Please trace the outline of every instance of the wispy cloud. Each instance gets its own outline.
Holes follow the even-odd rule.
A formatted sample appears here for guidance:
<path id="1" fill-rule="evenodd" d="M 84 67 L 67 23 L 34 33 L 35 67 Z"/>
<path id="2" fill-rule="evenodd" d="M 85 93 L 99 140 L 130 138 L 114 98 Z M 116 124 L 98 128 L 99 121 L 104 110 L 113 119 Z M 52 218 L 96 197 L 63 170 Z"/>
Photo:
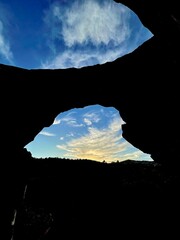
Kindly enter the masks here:
<path id="1" fill-rule="evenodd" d="M 86 118 L 83 119 L 85 124 L 89 126 L 92 125 L 92 121 L 90 119 Z"/>
<path id="2" fill-rule="evenodd" d="M 5 22 L 4 24 L 3 20 L 0 19 L 0 55 L 6 60 L 10 63 L 12 63 L 13 57 L 12 50 L 11 52 L 10 45 L 8 39 L 8 38 L 5 34 L 4 28 L 5 30 Z M 2 9 L 0 12 L 1 14 Z M 0 6 L 1 8 L 1 4 Z"/>
<path id="3" fill-rule="evenodd" d="M 89 127 L 88 129 L 88 133 L 78 138 L 72 140 L 66 143 L 67 144 L 58 145 L 56 146 L 60 149 L 67 151 L 66 155 L 65 156 L 70 158 L 91 159 L 92 159 L 100 161 L 106 160 L 104 161 L 115 161 L 120 158 L 118 158 L 119 154 L 126 151 L 128 147 L 128 142 L 124 141 L 122 137 L 121 124 L 122 123 L 120 119 L 121 118 L 114 118 L 110 123 L 107 128 L 102 129 L 98 129 L 93 127 Z"/>
<path id="4" fill-rule="evenodd" d="M 7 10 L 6 5 L 5 5 L 2 3 L 0 3 L 0 57 L 4 60 L 11 64 L 13 63 L 13 54 L 11 50 L 9 35 L 9 32 L 8 32 L 11 26 L 12 18 L 11 20 L 10 12 Z"/>
<path id="5" fill-rule="evenodd" d="M 53 123 L 53 125 L 57 125 L 61 123 L 61 120 L 60 119 L 56 119 L 56 117 Z"/>
<path id="6" fill-rule="evenodd" d="M 55 134 L 45 131 L 41 131 L 39 134 L 50 137 L 57 136 Z"/>
<path id="7" fill-rule="evenodd" d="M 56 17 L 62 25 L 62 32 L 61 30 L 62 37 L 65 43 L 69 48 L 76 44 L 86 44 L 89 42 L 96 46 L 103 44 L 107 45 L 111 42 L 116 46 L 120 44 L 129 36 L 130 32 L 127 22 L 129 15 L 129 11 L 124 7 L 118 8 L 116 4 L 108 0 L 99 2 L 101 1 L 90 0 L 92 1 L 87 0 L 83 1 L 76 1 L 67 9 L 66 7 L 65 11 L 61 7 L 56 4 L 52 9 L 53 11 L 54 17 Z"/>
<path id="8" fill-rule="evenodd" d="M 62 69 L 75 67 L 76 68 L 80 68 L 86 66 L 91 66 L 97 64 L 102 64 L 107 62 L 111 62 L 122 56 L 126 54 L 132 50 L 132 49 L 126 42 L 122 48 L 118 47 L 114 48 L 113 50 L 111 49 L 107 49 L 103 52 L 102 49 L 93 49 L 93 48 L 89 50 L 77 49 L 76 50 L 67 48 L 65 52 L 58 53 L 54 55 L 53 56 L 50 60 L 45 61 L 41 63 L 41 68 L 46 69 L 50 68 L 51 69 L 55 69 L 59 68 Z"/>
<path id="9" fill-rule="evenodd" d="M 99 122 L 101 119 L 99 115 L 100 114 L 95 111 L 91 111 L 89 112 L 88 112 L 84 114 L 84 118 L 86 118 L 92 121 L 93 122 Z"/>
<path id="10" fill-rule="evenodd" d="M 89 126 L 93 124 L 93 123 L 97 123 L 101 120 L 101 116 L 100 118 L 99 113 L 97 113 L 93 111 L 94 112 L 90 111 L 92 112 L 88 112 L 83 115 L 83 120 L 85 124 Z"/>
<path id="11" fill-rule="evenodd" d="M 81 123 L 77 123 L 77 121 L 75 120 L 70 120 L 72 121 L 68 121 L 67 124 L 72 127 L 82 127 L 85 126 Z"/>
<path id="12" fill-rule="evenodd" d="M 68 114 L 57 121 L 59 121 L 59 123 L 64 123 L 72 127 L 80 127 L 84 126 L 82 123 L 78 123 L 77 120 L 73 115 L 75 112 L 70 112 L 72 113 Z"/>
<path id="13" fill-rule="evenodd" d="M 66 137 L 74 137 L 74 133 L 71 132 L 71 133 L 66 134 Z"/>
<path id="14" fill-rule="evenodd" d="M 127 39 L 130 37 L 131 31 L 129 24 L 129 20 L 131 12 L 128 8 L 120 4 L 118 4 L 110 0 L 94 0 L 90 1 L 86 0 L 76 0 L 64 5 L 60 4 L 57 2 L 51 5 L 48 11 L 46 11 L 44 19 L 51 37 L 48 41 L 49 46 L 53 53 L 53 57 L 45 63 L 42 63 L 42 68 L 61 68 L 76 67 L 78 68 L 87 65 L 93 65 L 97 63 L 104 63 L 108 61 L 112 61 L 117 58 L 130 51 L 127 44 Z M 58 46 L 64 45 L 64 49 Z"/>

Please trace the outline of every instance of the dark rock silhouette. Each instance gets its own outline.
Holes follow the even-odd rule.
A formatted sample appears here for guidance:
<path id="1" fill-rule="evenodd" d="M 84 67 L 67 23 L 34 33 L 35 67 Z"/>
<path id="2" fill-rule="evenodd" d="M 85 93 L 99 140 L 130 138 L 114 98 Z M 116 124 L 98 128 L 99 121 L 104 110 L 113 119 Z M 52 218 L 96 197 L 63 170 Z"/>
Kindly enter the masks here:
<path id="1" fill-rule="evenodd" d="M 26 152 L 23 148 L 28 143 L 40 132 L 42 128 L 49 126 L 53 123 L 54 118 L 61 112 L 77 107 L 82 107 L 94 104 L 100 104 L 104 106 L 112 106 L 119 110 L 122 117 L 126 123 L 123 127 L 123 137 L 136 147 L 146 153 L 150 154 L 154 161 L 175 169 L 179 168 L 179 158 L 178 154 L 179 142 L 179 85 L 178 81 L 180 61 L 180 32 L 179 27 L 180 17 L 180 13 L 177 1 L 159 2 L 147 0 L 146 1 L 140 0 L 133 1 L 129 0 L 118 1 L 131 8 L 139 17 L 142 22 L 154 35 L 151 39 L 146 42 L 133 52 L 111 63 L 78 69 L 52 70 L 30 70 L 18 68 L 12 66 L 0 65 L 1 113 L 1 143 L 2 189 L 3 202 L 2 207 L 5 211 L 4 218 L 4 225 L 9 229 L 3 228 L 6 232 L 4 239 L 10 239 L 11 232 L 9 223 L 13 216 L 13 212 L 22 197 L 23 190 L 28 177 L 28 166 Z M 159 221 L 154 217 L 155 223 L 163 221 L 163 213 L 161 202 L 165 199 L 153 194 L 152 201 L 159 202 L 159 205 L 153 204 L 153 206 L 158 212 L 158 207 L 160 207 L 162 214 L 158 215 Z M 172 198 L 166 211 L 171 213 L 171 206 L 176 211 Z M 140 212 L 144 213 L 139 203 Z M 147 222 L 147 216 L 141 216 L 145 218 Z"/>
<path id="2" fill-rule="evenodd" d="M 35 170 L 28 179 L 25 193 L 17 212 L 14 234 L 14 240 L 20 240 L 49 239 L 54 240 L 58 238 L 69 239 L 75 238 L 84 239 L 98 237 L 104 238 L 108 236 L 115 240 L 117 236 L 125 238 L 138 237 L 144 239 L 144 235 L 152 238 L 154 235 L 158 237 L 166 235 L 172 237 L 178 235 L 178 221 L 174 220 L 174 216 L 178 216 L 180 212 L 179 202 L 180 198 L 178 191 L 180 184 L 180 177 L 178 172 L 173 172 L 156 163 L 143 161 L 141 162 L 128 160 L 121 163 L 114 163 L 108 164 L 85 160 L 79 160 L 57 159 L 50 158 L 48 159 L 32 159 L 29 167 Z"/>

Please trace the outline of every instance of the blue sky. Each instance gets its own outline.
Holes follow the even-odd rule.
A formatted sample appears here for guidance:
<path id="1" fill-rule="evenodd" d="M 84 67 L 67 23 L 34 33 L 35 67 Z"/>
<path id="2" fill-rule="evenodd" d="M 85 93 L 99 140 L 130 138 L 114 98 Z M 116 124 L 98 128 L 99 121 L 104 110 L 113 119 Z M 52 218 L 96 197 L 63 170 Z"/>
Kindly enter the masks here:
<path id="1" fill-rule="evenodd" d="M 121 4 L 116 3 L 112 0 L 38 0 L 25 1 L 23 0 L 0 0 L 0 63 L 16 66 L 29 69 L 43 68 L 61 69 L 73 67 L 78 68 L 112 61 L 126 54 L 131 52 L 148 39 L 152 37 L 152 33 L 144 27 L 137 16 L 129 9 Z M 107 159 L 103 159 L 109 161 L 111 156 L 112 160 L 119 158 L 123 160 L 128 152 L 134 158 L 145 159 L 149 159 L 149 155 L 144 155 L 136 149 L 121 138 L 116 136 L 117 130 L 121 132 L 120 126 L 116 129 L 117 122 L 122 123 L 119 112 L 112 108 L 105 108 L 97 105 L 81 109 L 72 110 L 57 116 L 57 120 L 61 123 L 52 125 L 49 129 L 45 129 L 38 135 L 33 143 L 28 144 L 28 149 L 31 150 L 34 156 L 55 156 L 77 158 L 88 156 L 100 161 L 107 153 Z M 99 144 L 102 140 L 102 146 L 107 146 L 106 150 L 94 142 L 96 139 Z M 99 116 L 100 121 L 93 120 L 92 116 Z M 93 112 L 91 117 L 85 117 L 89 112 Z M 86 150 L 84 156 L 80 149 L 86 149 Z M 95 145 L 99 146 L 99 149 L 94 149 Z M 93 148 L 92 153 L 87 148 Z M 115 138 L 107 138 L 109 137 L 113 137 L 113 133 Z M 86 142 L 86 147 L 82 144 Z"/>
<path id="2" fill-rule="evenodd" d="M 122 125 L 126 123 L 120 118 L 120 113 L 113 107 L 104 107 L 98 104 L 96 105 L 89 106 L 82 108 L 76 108 L 60 114 L 55 118 L 53 125 L 45 128 L 37 135 L 33 142 L 29 143 L 26 147 L 32 154 L 35 157 L 61 157 L 73 159 L 89 159 L 99 161 L 114 162 L 119 161 L 123 161 L 127 159 L 138 160 L 152 160 L 149 154 L 145 154 L 133 146 L 122 137 Z"/>

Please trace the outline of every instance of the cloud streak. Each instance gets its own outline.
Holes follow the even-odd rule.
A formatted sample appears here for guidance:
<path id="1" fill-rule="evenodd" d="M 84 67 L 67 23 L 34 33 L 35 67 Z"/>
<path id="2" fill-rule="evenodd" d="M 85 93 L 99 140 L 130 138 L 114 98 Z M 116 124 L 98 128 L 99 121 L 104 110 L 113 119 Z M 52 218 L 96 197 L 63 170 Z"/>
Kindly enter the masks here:
<path id="1" fill-rule="evenodd" d="M 6 60 L 10 63 L 12 63 L 13 55 L 11 51 L 9 42 L 8 41 L 7 37 L 5 37 L 4 29 L 5 29 L 4 23 L 0 18 L 0 55 Z"/>
<path id="2" fill-rule="evenodd" d="M 61 120 L 60 119 L 56 119 L 56 117 L 53 123 L 53 125 L 57 125 L 61 123 Z"/>
<path id="3" fill-rule="evenodd" d="M 95 112 L 91 112 L 93 111 L 89 112 L 83 115 L 83 119 L 84 123 L 88 126 L 92 125 L 94 123 L 98 123 L 101 119 L 101 117 Z"/>
<path id="4" fill-rule="evenodd" d="M 54 134 L 46 131 L 42 131 L 38 134 L 50 137 L 57 136 Z"/>
<path id="5" fill-rule="evenodd" d="M 107 128 L 101 129 L 96 128 L 90 126 L 88 129 L 88 133 L 78 138 L 71 140 L 70 141 L 66 143 L 61 145 L 57 145 L 57 148 L 66 151 L 65 157 L 76 159 L 88 159 L 102 161 L 104 160 L 108 162 L 119 160 L 119 154 L 124 152 L 127 151 L 128 147 L 129 144 L 122 138 L 122 134 L 121 127 L 122 122 L 119 117 L 115 117 L 109 124 Z"/>
<path id="6" fill-rule="evenodd" d="M 64 123 L 70 126 L 71 127 L 80 127 L 85 126 L 81 123 L 78 123 L 76 118 L 72 116 L 75 112 L 72 112 L 68 114 L 60 119 L 59 120 L 55 119 L 53 125 L 61 124 Z"/>
<path id="7" fill-rule="evenodd" d="M 62 52 L 59 54 L 54 55 L 54 57 L 49 60 L 45 61 L 41 63 L 41 68 L 44 69 L 59 69 L 57 68 L 63 69 L 75 67 L 76 68 L 80 68 L 86 66 L 92 66 L 98 64 L 103 64 L 107 62 L 111 62 L 124 55 L 131 51 L 131 48 L 126 46 L 126 44 L 124 44 L 123 48 L 115 48 L 114 50 L 108 49 L 110 50 L 107 49 L 103 51 L 96 49 L 87 50 L 77 49 L 76 50 L 67 48 L 66 51 Z"/>

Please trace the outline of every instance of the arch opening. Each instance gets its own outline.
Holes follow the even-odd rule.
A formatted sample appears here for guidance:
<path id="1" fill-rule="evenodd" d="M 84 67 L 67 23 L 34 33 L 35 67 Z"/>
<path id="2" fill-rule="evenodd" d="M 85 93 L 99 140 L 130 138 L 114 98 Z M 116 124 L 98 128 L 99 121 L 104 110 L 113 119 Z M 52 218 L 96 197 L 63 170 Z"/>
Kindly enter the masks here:
<path id="1" fill-rule="evenodd" d="M 53 124 L 49 127 L 43 128 L 39 134 L 35 137 L 34 141 L 26 145 L 26 149 L 31 152 L 32 156 L 36 158 L 48 158 L 85 159 L 108 163 L 119 162 L 126 160 L 130 160 L 153 161 L 149 154 L 146 154 L 132 145 L 123 138 L 122 133 L 122 125 L 125 123 L 121 117 L 119 111 L 113 107 L 106 107 L 97 104 L 84 107 L 85 108 L 75 108 L 59 114 L 54 120 Z"/>

